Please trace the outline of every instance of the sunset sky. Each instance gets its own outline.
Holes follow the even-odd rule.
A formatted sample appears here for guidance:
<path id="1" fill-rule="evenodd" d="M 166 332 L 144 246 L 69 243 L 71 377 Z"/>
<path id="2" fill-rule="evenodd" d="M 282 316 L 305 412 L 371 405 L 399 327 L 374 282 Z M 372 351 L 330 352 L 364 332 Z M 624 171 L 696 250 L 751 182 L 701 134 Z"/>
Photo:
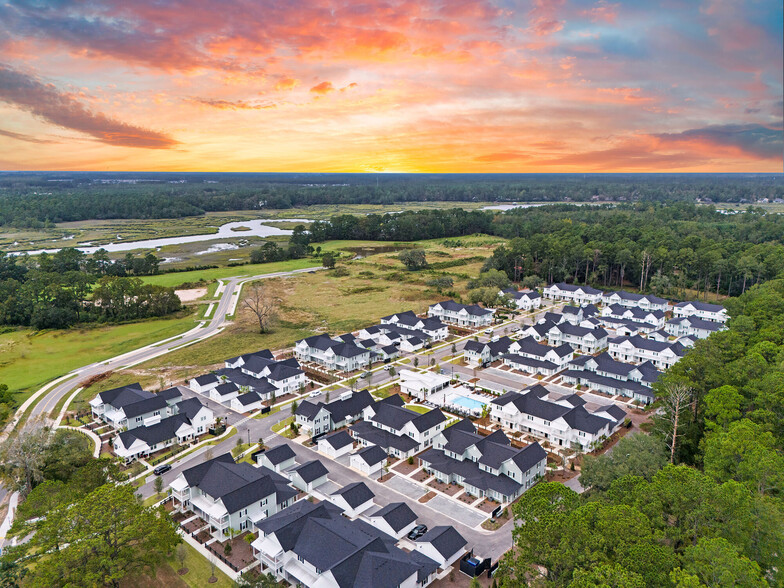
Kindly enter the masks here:
<path id="1" fill-rule="evenodd" d="M 610 172 L 615 171 L 782 172 L 782 121 L 782 0 L 528 0 L 495 2 L 403 0 L 357 2 L 326 0 L 3 0 L 0 4 L 0 169 L 239 171 L 458 172 Z"/>

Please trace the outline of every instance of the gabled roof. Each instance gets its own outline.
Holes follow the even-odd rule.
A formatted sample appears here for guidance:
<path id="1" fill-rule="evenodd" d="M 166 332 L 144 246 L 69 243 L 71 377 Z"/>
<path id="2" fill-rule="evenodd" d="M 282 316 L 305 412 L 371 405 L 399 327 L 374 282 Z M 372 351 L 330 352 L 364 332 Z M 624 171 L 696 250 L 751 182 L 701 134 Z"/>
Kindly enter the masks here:
<path id="1" fill-rule="evenodd" d="M 565 282 L 561 282 L 552 285 L 551 287 L 557 287 L 559 290 L 573 292 L 580 290 L 587 294 L 591 295 L 602 294 L 602 291 L 588 286 L 582 286 L 564 283 Z"/>
<path id="2" fill-rule="evenodd" d="M 217 375 L 213 373 L 208 373 L 210 374 L 205 374 L 194 378 L 195 382 L 201 386 L 208 385 L 219 381 Z"/>
<path id="3" fill-rule="evenodd" d="M 359 450 L 354 454 L 370 466 L 373 466 L 384 461 L 387 457 L 386 453 L 382 448 L 377 445 L 370 445 Z"/>
<path id="4" fill-rule="evenodd" d="M 349 433 L 346 430 L 342 430 L 325 437 L 319 440 L 328 443 L 333 449 L 338 450 L 342 448 L 353 444 L 353 439 Z"/>
<path id="5" fill-rule="evenodd" d="M 151 392 L 144 391 L 139 383 L 135 383 L 129 385 L 107 390 L 99 393 L 98 396 L 103 403 L 112 405 L 118 408 L 122 406 L 120 398 L 127 398 L 131 401 L 136 401 L 154 396 Z M 114 404 L 115 400 L 121 404 Z"/>
<path id="6" fill-rule="evenodd" d="M 313 420 L 317 416 L 321 409 L 325 407 L 326 405 L 320 402 L 316 403 L 311 402 L 308 400 L 303 400 L 298 406 L 295 412 L 295 416 L 300 416 L 308 420 Z"/>
<path id="7" fill-rule="evenodd" d="M 351 508 L 355 508 L 373 499 L 375 495 L 367 486 L 364 482 L 354 482 L 340 489 L 332 494 L 332 496 L 340 495 L 348 504 Z"/>
<path id="8" fill-rule="evenodd" d="M 690 316 L 688 317 L 677 317 L 668 321 L 667 324 L 674 324 L 674 325 L 686 323 L 692 328 L 714 332 L 725 329 L 724 324 L 706 320 L 695 316 Z"/>
<path id="9" fill-rule="evenodd" d="M 445 560 L 449 560 L 453 556 L 464 548 L 467 542 L 453 526 L 436 526 L 431 529 L 416 541 L 423 543 L 430 543 Z"/>
<path id="10" fill-rule="evenodd" d="M 263 455 L 274 465 L 276 466 L 288 460 L 296 457 L 296 455 L 292 448 L 287 444 L 283 444 L 267 450 Z"/>
<path id="11" fill-rule="evenodd" d="M 417 516 L 409 506 L 403 502 L 395 502 L 387 505 L 369 516 L 372 518 L 379 517 L 385 520 L 395 532 L 398 532 L 417 520 Z"/>
<path id="12" fill-rule="evenodd" d="M 228 359 L 224 362 L 233 364 L 237 362 L 237 360 L 242 359 L 245 364 L 246 362 L 252 358 L 257 357 L 264 358 L 270 360 L 274 359 L 272 352 L 268 349 L 266 349 L 257 351 Z"/>
<path id="13" fill-rule="evenodd" d="M 319 459 L 314 459 L 296 467 L 292 471 L 297 473 L 306 483 L 310 483 L 321 477 L 328 475 L 329 471 Z"/>
<path id="14" fill-rule="evenodd" d="M 565 322 L 554 326 L 553 329 L 556 329 L 563 333 L 576 337 L 584 338 L 591 334 L 597 341 L 608 336 L 608 332 L 601 328 L 591 329 Z"/>
<path id="15" fill-rule="evenodd" d="M 181 401 L 176 404 L 177 413 L 186 415 L 190 419 L 192 420 L 204 406 L 198 398 L 193 397 Z"/>
<path id="16" fill-rule="evenodd" d="M 482 308 L 476 305 L 466 305 L 460 304 L 452 300 L 447 300 L 429 306 L 431 307 L 440 306 L 442 309 L 457 312 L 464 310 L 469 314 L 476 316 L 483 316 L 488 314 L 492 314 L 492 311 L 488 309 Z"/>
<path id="17" fill-rule="evenodd" d="M 183 414 L 179 414 L 163 419 L 157 423 L 149 426 L 144 426 L 123 432 L 119 434 L 120 439 L 126 448 L 130 447 L 135 439 L 139 439 L 152 446 L 175 438 L 177 430 L 183 425 L 189 425 L 190 422 L 187 416 Z"/>
<path id="18" fill-rule="evenodd" d="M 580 406 L 572 409 L 563 415 L 564 419 L 571 428 L 588 433 L 595 434 L 607 425 L 607 420 L 590 413 L 584 407 Z"/>
<path id="19" fill-rule="evenodd" d="M 261 401 L 259 394 L 254 391 L 249 392 L 245 393 L 238 396 L 236 398 L 240 405 L 247 406 L 255 403 Z"/>
<path id="20" fill-rule="evenodd" d="M 226 396 L 230 394 L 236 393 L 239 391 L 239 387 L 235 383 L 231 382 L 226 382 L 215 387 L 213 390 L 216 393 L 220 396 Z"/>
<path id="21" fill-rule="evenodd" d="M 688 306 L 691 306 L 697 310 L 708 312 L 712 312 L 716 313 L 724 310 L 724 306 L 698 301 L 686 301 L 675 304 L 675 306 L 681 308 Z"/>
<path id="22" fill-rule="evenodd" d="M 165 398 L 155 395 L 151 398 L 145 399 L 125 405 L 122 409 L 126 417 L 131 418 L 166 408 L 168 404 Z"/>
<path id="23" fill-rule="evenodd" d="M 157 396 L 162 397 L 168 401 L 178 400 L 182 398 L 183 394 L 179 387 L 173 387 L 161 391 L 157 393 Z"/>

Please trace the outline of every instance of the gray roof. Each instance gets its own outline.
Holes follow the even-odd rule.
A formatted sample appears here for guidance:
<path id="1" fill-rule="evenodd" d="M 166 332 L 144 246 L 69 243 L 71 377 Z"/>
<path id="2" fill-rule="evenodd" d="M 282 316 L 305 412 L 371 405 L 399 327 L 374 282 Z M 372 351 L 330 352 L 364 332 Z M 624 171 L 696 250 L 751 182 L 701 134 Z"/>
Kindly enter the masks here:
<path id="1" fill-rule="evenodd" d="M 214 392 L 221 396 L 226 396 L 230 394 L 236 393 L 239 391 L 239 387 L 235 383 L 231 382 L 226 382 L 215 387 Z"/>
<path id="2" fill-rule="evenodd" d="M 359 450 L 353 454 L 358 456 L 370 466 L 373 466 L 384 461 L 388 456 L 382 447 L 376 444 L 372 444 Z M 416 442 L 409 438 L 404 438 L 393 436 L 402 441 L 401 445 L 406 445 L 405 441 L 412 442 L 416 447 Z M 388 435 L 392 435 L 393 434 L 370 427 L 375 431 L 379 431 Z M 407 451 L 414 447 L 408 447 Z M 388 448 L 390 445 L 386 445 Z"/>
<path id="3" fill-rule="evenodd" d="M 255 391 L 251 391 L 240 395 L 235 398 L 242 406 L 247 406 L 260 401 L 261 397 Z"/>
<path id="4" fill-rule="evenodd" d="M 199 376 L 193 379 L 201 386 L 203 386 L 220 381 L 216 374 L 210 373 Z"/>
<path id="5" fill-rule="evenodd" d="M 324 476 L 328 475 L 329 471 L 319 459 L 314 459 L 296 467 L 293 471 L 297 473 L 306 483 L 312 482 Z"/>
<path id="6" fill-rule="evenodd" d="M 724 307 L 720 305 L 714 304 L 698 301 L 686 301 L 675 304 L 676 307 L 684 307 L 690 305 L 692 305 L 695 309 L 708 312 L 720 312 Z"/>
<path id="7" fill-rule="evenodd" d="M 554 286 L 558 287 L 560 290 L 574 292 L 579 289 L 588 294 L 602 294 L 602 291 L 588 286 L 582 286 L 578 285 L 568 284 L 564 282 L 554 284 Z"/>
<path id="8" fill-rule="evenodd" d="M 436 526 L 431 529 L 417 541 L 431 544 L 446 561 L 464 548 L 467 542 L 453 526 Z"/>
<path id="9" fill-rule="evenodd" d="M 370 517 L 382 517 L 390 526 L 396 532 L 398 532 L 417 520 L 417 516 L 409 506 L 403 502 L 390 503 L 384 507 L 370 515 Z"/>
<path id="10" fill-rule="evenodd" d="M 460 304 L 452 300 L 448 300 L 437 303 L 442 309 L 458 312 L 465 309 L 467 313 L 476 316 L 483 316 L 491 313 L 493 311 L 477 306 L 479 305 L 466 305 Z M 435 304 L 429 306 L 432 307 L 431 308 L 437 305 Z"/>
<path id="11" fill-rule="evenodd" d="M 173 387 L 160 391 L 156 395 L 162 397 L 168 401 L 177 400 L 182 398 L 183 394 L 179 387 Z"/>
<path id="12" fill-rule="evenodd" d="M 162 410 L 168 406 L 166 398 L 157 395 L 150 398 L 141 400 L 126 405 L 122 407 L 126 417 L 130 418 L 150 413 L 158 410 Z"/>
<path id="13" fill-rule="evenodd" d="M 184 400 L 183 400 L 176 404 L 177 412 L 179 414 L 185 414 L 189 419 L 193 419 L 196 415 L 204 406 L 198 398 L 189 398 Z"/>
<path id="14" fill-rule="evenodd" d="M 120 433 L 119 437 L 126 449 L 131 446 L 135 439 L 139 439 L 151 446 L 176 438 L 176 431 L 184 424 L 189 424 L 190 422 L 187 416 L 183 414 L 178 414 L 164 419 L 153 425 L 139 427 Z"/>
<path id="15" fill-rule="evenodd" d="M 340 489 L 332 494 L 333 496 L 338 495 L 342 497 L 347 502 L 351 508 L 355 508 L 373 499 L 375 495 L 367 486 L 364 482 L 354 482 Z"/>
<path id="16" fill-rule="evenodd" d="M 349 433 L 345 430 L 342 430 L 325 437 L 318 441 L 324 441 L 337 450 L 347 446 L 353 444 L 353 439 Z"/>
<path id="17" fill-rule="evenodd" d="M 284 443 L 284 444 L 266 450 L 263 455 L 274 465 L 278 465 L 292 458 L 296 457 L 295 453 L 289 445 Z"/>

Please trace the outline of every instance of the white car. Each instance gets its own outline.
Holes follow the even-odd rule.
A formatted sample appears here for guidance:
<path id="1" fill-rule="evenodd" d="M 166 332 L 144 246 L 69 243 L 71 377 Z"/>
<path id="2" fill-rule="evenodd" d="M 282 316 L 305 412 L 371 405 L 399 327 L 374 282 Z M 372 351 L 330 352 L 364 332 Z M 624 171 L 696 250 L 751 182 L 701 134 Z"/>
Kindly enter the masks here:
<path id="1" fill-rule="evenodd" d="M 491 335 L 492 335 L 493 331 L 492 329 L 486 329 L 485 331 L 484 329 L 484 334 Z"/>
<path id="2" fill-rule="evenodd" d="M 308 395 L 312 398 L 318 397 L 321 393 L 321 390 L 319 389 L 315 389 L 317 390 L 314 390 Z"/>

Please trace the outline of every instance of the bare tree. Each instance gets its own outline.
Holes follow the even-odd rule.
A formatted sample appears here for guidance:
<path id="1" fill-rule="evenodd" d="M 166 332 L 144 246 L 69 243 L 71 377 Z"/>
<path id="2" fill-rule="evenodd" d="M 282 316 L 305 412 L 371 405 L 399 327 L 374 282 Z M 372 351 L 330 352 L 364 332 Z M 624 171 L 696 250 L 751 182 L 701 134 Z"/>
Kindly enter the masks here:
<path id="1" fill-rule="evenodd" d="M 276 315 L 278 306 L 277 302 L 264 284 L 260 282 L 256 282 L 251 285 L 247 291 L 247 295 L 243 300 L 243 306 L 248 309 L 256 316 L 259 326 L 259 332 L 263 333 L 267 331 L 272 321 Z"/>
<path id="2" fill-rule="evenodd" d="M 674 463 L 675 452 L 679 435 L 679 428 L 682 423 L 682 413 L 689 409 L 692 392 L 690 388 L 682 384 L 674 383 L 668 385 L 665 389 L 662 399 L 662 405 L 663 409 L 662 422 L 664 428 L 663 432 L 670 448 L 670 463 Z"/>
<path id="3" fill-rule="evenodd" d="M 187 572 L 187 570 L 184 565 L 188 554 L 188 550 L 185 544 L 179 544 L 175 549 L 175 555 L 180 565 L 178 572 L 182 575 Z"/>

